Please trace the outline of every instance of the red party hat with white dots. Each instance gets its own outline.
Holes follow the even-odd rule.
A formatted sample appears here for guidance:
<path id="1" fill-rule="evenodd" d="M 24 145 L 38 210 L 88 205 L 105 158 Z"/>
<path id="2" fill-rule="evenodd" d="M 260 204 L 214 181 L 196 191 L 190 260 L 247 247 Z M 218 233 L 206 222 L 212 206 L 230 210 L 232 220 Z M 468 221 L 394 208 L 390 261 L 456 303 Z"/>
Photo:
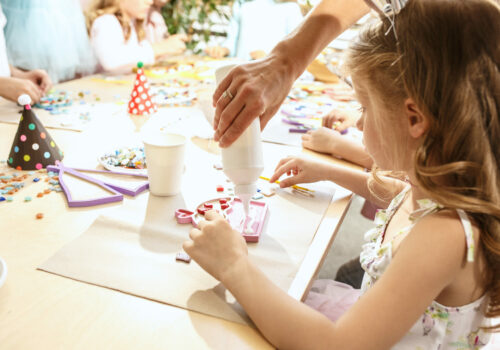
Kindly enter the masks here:
<path id="1" fill-rule="evenodd" d="M 23 94 L 18 98 L 18 103 L 24 107 L 17 132 L 14 139 L 7 163 L 10 166 L 19 170 L 39 170 L 49 165 L 53 165 L 57 161 L 62 161 L 63 154 L 47 131 L 31 109 L 31 98 L 27 95 Z"/>
<path id="2" fill-rule="evenodd" d="M 130 100 L 128 104 L 128 113 L 134 115 L 149 115 L 155 113 L 157 110 L 157 106 L 152 102 L 151 97 L 149 93 L 149 84 L 143 70 L 143 63 L 138 61 L 137 68 L 138 66 L 136 78 Z"/>

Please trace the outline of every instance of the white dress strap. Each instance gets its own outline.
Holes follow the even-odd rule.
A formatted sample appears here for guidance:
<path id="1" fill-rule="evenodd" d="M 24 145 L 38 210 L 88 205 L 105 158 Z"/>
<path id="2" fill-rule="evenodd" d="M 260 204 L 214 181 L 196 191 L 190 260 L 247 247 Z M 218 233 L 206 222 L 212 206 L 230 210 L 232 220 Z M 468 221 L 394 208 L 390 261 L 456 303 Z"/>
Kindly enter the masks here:
<path id="1" fill-rule="evenodd" d="M 457 209 L 457 212 L 463 225 L 466 237 L 467 251 L 467 261 L 469 262 L 473 262 L 474 260 L 474 251 L 475 245 L 473 232 L 471 223 L 469 218 L 465 211 L 461 209 Z"/>

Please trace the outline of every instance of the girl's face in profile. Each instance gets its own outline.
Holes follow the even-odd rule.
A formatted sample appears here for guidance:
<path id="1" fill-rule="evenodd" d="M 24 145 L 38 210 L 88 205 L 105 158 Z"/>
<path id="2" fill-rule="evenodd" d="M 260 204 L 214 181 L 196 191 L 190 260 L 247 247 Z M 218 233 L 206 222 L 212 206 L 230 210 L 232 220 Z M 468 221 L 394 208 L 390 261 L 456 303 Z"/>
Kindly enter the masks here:
<path id="1" fill-rule="evenodd" d="M 400 151 L 405 151 L 407 145 L 403 144 L 405 138 L 404 131 L 400 122 L 402 120 L 401 116 L 395 115 L 395 112 L 387 109 L 371 89 L 359 79 L 353 78 L 357 98 L 361 106 L 362 115 L 357 122 L 357 126 L 363 133 L 363 143 L 367 152 L 374 161 L 377 166 L 385 170 L 406 170 L 401 168 L 401 164 L 405 161 L 395 159 L 395 154 L 400 154 L 400 152 L 395 152 L 393 148 L 399 148 Z"/>
<path id="2" fill-rule="evenodd" d="M 121 0 L 121 7 L 124 12 L 131 18 L 140 20 L 145 19 L 152 4 L 153 4 L 153 0 Z"/>

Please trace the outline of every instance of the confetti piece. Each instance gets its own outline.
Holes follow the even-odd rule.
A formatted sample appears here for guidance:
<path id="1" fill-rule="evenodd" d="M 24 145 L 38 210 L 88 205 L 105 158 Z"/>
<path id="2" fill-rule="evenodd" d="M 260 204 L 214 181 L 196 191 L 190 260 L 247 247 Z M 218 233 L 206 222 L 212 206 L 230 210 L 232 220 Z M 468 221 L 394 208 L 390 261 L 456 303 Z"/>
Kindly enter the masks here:
<path id="1" fill-rule="evenodd" d="M 45 216 L 44 215 L 43 213 L 37 213 L 36 215 L 36 219 L 40 220 L 41 219 Z"/>
<path id="2" fill-rule="evenodd" d="M 178 252 L 176 255 L 176 261 L 181 261 L 186 263 L 190 263 L 191 259 L 191 257 L 187 254 L 183 252 Z"/>

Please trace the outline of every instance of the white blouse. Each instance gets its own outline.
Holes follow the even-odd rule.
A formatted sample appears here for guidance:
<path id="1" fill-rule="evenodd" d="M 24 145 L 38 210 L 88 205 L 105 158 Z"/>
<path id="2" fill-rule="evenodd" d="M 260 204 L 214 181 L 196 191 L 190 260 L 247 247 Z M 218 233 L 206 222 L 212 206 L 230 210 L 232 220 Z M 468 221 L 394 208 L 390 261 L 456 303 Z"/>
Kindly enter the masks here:
<path id="1" fill-rule="evenodd" d="M 99 17 L 95 20 L 92 26 L 90 35 L 91 45 L 97 58 L 100 70 L 109 71 L 128 64 L 134 64 L 140 61 L 146 64 L 150 64 L 154 63 L 154 52 L 150 43 L 145 39 L 139 42 L 133 23 L 131 23 L 130 38 L 126 41 L 119 21 L 114 15 L 108 14 Z"/>

